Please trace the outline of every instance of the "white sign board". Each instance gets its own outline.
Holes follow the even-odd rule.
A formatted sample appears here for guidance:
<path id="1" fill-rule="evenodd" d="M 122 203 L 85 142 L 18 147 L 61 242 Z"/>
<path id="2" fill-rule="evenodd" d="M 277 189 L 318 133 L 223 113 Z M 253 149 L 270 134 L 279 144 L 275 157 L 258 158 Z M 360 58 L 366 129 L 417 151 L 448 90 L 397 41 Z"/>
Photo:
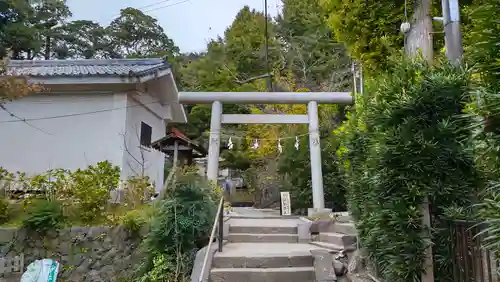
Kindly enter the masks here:
<path id="1" fill-rule="evenodd" d="M 281 192 L 281 215 L 288 216 L 286 215 L 291 215 L 291 206 L 290 193 L 288 192 Z"/>

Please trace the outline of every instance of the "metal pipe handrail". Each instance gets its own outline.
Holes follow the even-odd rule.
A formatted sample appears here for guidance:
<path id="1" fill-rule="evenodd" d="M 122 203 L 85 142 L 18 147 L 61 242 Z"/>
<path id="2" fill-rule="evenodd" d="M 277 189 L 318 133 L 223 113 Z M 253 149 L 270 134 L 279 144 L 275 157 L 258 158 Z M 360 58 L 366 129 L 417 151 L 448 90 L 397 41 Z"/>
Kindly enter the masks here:
<path id="1" fill-rule="evenodd" d="M 206 250 L 204 259 L 199 278 L 198 282 L 203 282 L 205 270 L 208 261 L 209 253 L 211 250 L 211 246 L 215 236 L 215 232 L 218 225 L 219 229 L 218 250 L 220 253 L 222 250 L 223 242 L 223 220 L 220 218 L 223 218 L 223 212 L 222 214 L 223 209 L 224 197 L 221 197 L 218 207 L 214 222 L 209 240 Z"/>

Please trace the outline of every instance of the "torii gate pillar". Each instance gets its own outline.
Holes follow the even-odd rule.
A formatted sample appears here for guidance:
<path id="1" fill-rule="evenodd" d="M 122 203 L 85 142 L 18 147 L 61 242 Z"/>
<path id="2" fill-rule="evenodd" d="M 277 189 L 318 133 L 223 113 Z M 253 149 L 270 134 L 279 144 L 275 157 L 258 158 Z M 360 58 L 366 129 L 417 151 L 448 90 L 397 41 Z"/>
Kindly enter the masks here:
<path id="1" fill-rule="evenodd" d="M 221 101 L 216 101 L 212 103 L 211 118 L 209 140 L 208 160 L 207 169 L 207 180 L 217 181 L 219 170 L 220 143 L 221 128 L 222 106 Z"/>
<path id="2" fill-rule="evenodd" d="M 319 210 L 323 210 L 325 206 L 324 205 L 324 198 L 323 181 L 322 168 L 321 151 L 319 131 L 318 106 L 316 101 L 310 101 L 307 106 L 307 110 L 309 125 L 309 137 L 310 159 L 311 173 L 312 189 L 313 205 L 314 209 Z"/>
<path id="3" fill-rule="evenodd" d="M 313 204 L 313 210 L 309 213 L 320 213 L 325 211 L 322 168 L 320 138 L 319 133 L 318 103 L 339 104 L 351 104 L 353 100 L 349 92 L 179 92 L 179 102 L 186 104 L 212 104 L 209 149 L 207 171 L 207 178 L 213 181 L 217 181 L 219 169 L 220 141 L 221 127 L 223 123 L 243 124 L 256 123 L 295 124 L 300 123 L 309 125 L 309 139 Z M 307 115 L 223 115 L 222 110 L 222 103 L 237 104 L 307 104 Z"/>

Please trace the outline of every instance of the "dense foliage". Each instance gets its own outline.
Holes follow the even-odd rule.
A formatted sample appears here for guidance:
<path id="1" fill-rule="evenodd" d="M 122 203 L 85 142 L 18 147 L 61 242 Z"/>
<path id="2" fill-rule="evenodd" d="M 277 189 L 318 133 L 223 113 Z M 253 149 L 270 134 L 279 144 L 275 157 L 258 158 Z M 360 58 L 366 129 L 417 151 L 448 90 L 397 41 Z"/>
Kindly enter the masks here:
<path id="1" fill-rule="evenodd" d="M 352 57 L 362 62 L 366 70 L 373 71 L 386 68 L 387 58 L 397 50 L 401 50 L 404 44 L 404 37 L 399 28 L 401 23 L 406 20 L 404 11 L 405 7 L 405 2 L 408 2 L 407 9 L 411 10 L 412 1 L 398 1 L 390 0 L 386 1 L 342 0 L 324 0 L 322 3 L 325 10 L 329 12 L 329 22 L 333 29 L 338 40 L 346 44 Z"/>
<path id="2" fill-rule="evenodd" d="M 0 57 L 10 51 L 13 59 L 123 58 L 168 56 L 173 65 L 179 89 L 190 91 L 266 91 L 266 78 L 271 78 L 274 91 L 342 91 L 351 89 L 350 57 L 363 63 L 369 82 L 364 96 L 356 96 L 356 104 L 347 114 L 348 120 L 339 127 L 344 115 L 344 108 L 322 107 L 321 112 L 321 137 L 326 206 L 342 211 L 346 190 L 350 210 L 357 220 L 362 245 L 366 247 L 384 277 L 389 281 L 419 281 L 423 247 L 420 205 L 428 198 L 431 208 L 436 276 L 439 281 L 449 281 L 450 239 L 444 224 L 452 208 L 467 208 L 472 201 L 484 201 L 476 215 L 490 222 L 490 247 L 498 251 L 500 209 L 498 188 L 499 166 L 500 85 L 499 0 L 461 1 L 466 62 L 472 67 L 470 72 L 461 72 L 447 67 L 405 63 L 396 64 L 388 59 L 404 47 L 404 38 L 399 29 L 401 22 L 412 17 L 414 1 L 315 0 L 311 1 L 284 0 L 282 12 L 276 19 L 269 19 L 269 58 L 266 62 L 264 33 L 265 15 L 244 6 L 224 34 L 208 43 L 206 53 L 182 54 L 155 19 L 138 9 L 126 8 L 107 27 L 86 20 L 68 21 L 71 13 L 64 1 L 46 1 L 29 6 L 24 0 L 0 1 Z M 277 186 L 292 193 L 292 207 L 299 210 L 312 206 L 307 129 L 301 126 L 253 125 L 226 125 L 223 131 L 223 143 L 232 137 L 236 148 L 223 151 L 223 166 L 244 171 L 256 195 L 268 177 L 277 181 Z M 160 201 L 146 241 L 150 256 L 143 270 L 142 281 L 182 281 L 189 272 L 190 253 L 204 237 L 212 214 L 192 214 L 187 202 L 201 210 L 214 210 L 214 204 L 206 183 L 191 178 L 180 182 L 177 189 Z M 95 168 L 76 172 L 56 170 L 27 179 L 22 175 L 15 176 L 28 186 L 49 187 L 47 199 L 56 199 L 63 204 L 63 214 L 71 217 L 82 212 L 82 222 L 96 222 L 109 216 L 109 211 L 102 207 L 112 185 L 117 181 L 115 167 Z M 187 107 L 189 124 L 178 127 L 192 138 L 206 145 L 209 128 L 210 105 L 191 105 Z M 224 113 L 305 113 L 305 106 L 224 105 Z M 35 91 L 21 78 L 0 79 L 0 104 Z M 146 179 L 135 179 L 128 184 L 133 188 L 127 196 L 127 207 L 134 209 L 142 208 L 146 198 L 137 196 L 149 186 Z M 125 215 L 122 222 L 135 233 L 149 222 L 140 212 L 132 211 Z M 443 34 L 434 33 L 435 50 L 442 48 Z M 441 16 L 440 1 L 433 1 L 432 16 Z M 473 192 L 482 188 L 482 176 L 490 182 L 486 190 L 476 196 Z M 254 139 L 265 139 L 257 150 L 249 148 Z M 277 154 L 278 138 L 282 138 L 283 153 Z M 294 147 L 295 136 L 301 136 L 298 152 Z M 66 202 L 76 203 L 71 213 Z M 439 32 L 443 26 L 435 22 L 435 31 Z M 6 219 L 10 207 L 5 203 Z M 267 73 L 266 63 L 270 64 L 271 73 Z"/>
<path id="3" fill-rule="evenodd" d="M 46 206 L 61 205 L 64 218 L 68 219 L 68 224 L 88 224 L 119 223 L 122 211 L 141 208 L 149 199 L 152 187 L 148 178 L 133 178 L 120 182 L 120 168 L 113 165 L 107 160 L 93 165 L 89 165 L 86 169 L 78 169 L 74 171 L 59 169 L 50 170 L 44 173 L 29 176 L 20 172 L 12 173 L 0 168 L 0 188 L 3 199 L 19 201 L 23 209 L 15 212 L 7 213 L 8 217 L 5 221 L 25 221 L 27 213 L 30 216 L 39 212 L 45 213 L 45 208 L 30 210 L 31 206 L 43 200 L 40 205 L 44 206 L 44 201 L 51 202 Z M 110 204 L 111 192 L 120 186 L 125 189 L 122 204 L 117 208 Z M 24 195 L 19 200 L 19 191 L 24 191 Z"/>
<path id="4" fill-rule="evenodd" d="M 190 274 L 195 251 L 207 243 L 210 232 L 216 212 L 218 196 L 215 191 L 214 187 L 200 176 L 193 169 L 178 173 L 174 187 L 169 189 L 155 205 L 154 215 L 150 223 L 150 230 L 144 240 L 143 245 L 147 257 L 139 271 L 141 282 L 166 281 L 184 281 Z"/>
<path id="5" fill-rule="evenodd" d="M 432 220 L 435 227 L 445 226 L 447 208 L 468 207 L 480 187 L 481 180 L 477 172 L 471 152 L 466 150 L 463 145 L 469 136 L 467 129 L 468 121 L 459 116 L 468 100 L 469 81 L 468 74 L 446 66 L 431 67 L 424 64 L 406 63 L 395 65 L 390 72 L 384 73 L 369 82 L 365 96 L 357 96 L 356 110 L 350 113 L 349 120 L 336 132 L 343 141 L 338 153 L 344 162 L 349 208 L 356 220 L 362 245 L 367 248 L 383 278 L 389 281 L 420 281 L 425 244 L 422 232 L 420 205 L 429 200 Z M 448 281 L 453 278 L 448 271 L 451 267 L 448 253 L 450 241 L 445 239 L 442 246 L 440 238 L 448 236 L 446 230 L 436 229 L 433 235 L 437 280 Z"/>
<path id="6" fill-rule="evenodd" d="M 478 156 L 477 161 L 488 181 L 486 189 L 481 195 L 482 199 L 479 209 L 478 219 L 485 220 L 488 227 L 485 231 L 488 235 L 485 246 L 495 252 L 498 258 L 500 251 L 500 227 L 499 223 L 500 215 L 500 184 L 499 180 L 500 174 L 500 132 L 499 128 L 500 122 L 500 48 L 500 2 L 496 0 L 489 0 L 485 1 L 478 1 L 477 5 L 470 9 L 471 17 L 471 33 L 466 36 L 465 40 L 470 46 L 466 49 L 470 55 L 469 60 L 474 66 L 476 73 L 476 82 L 477 86 L 473 101 L 470 105 L 468 115 L 475 117 L 471 127 L 474 131 L 474 144 L 473 148 Z"/>
<path id="7" fill-rule="evenodd" d="M 137 9 L 131 8 L 122 9 L 117 17 L 106 28 L 95 22 L 83 20 L 68 21 L 72 14 L 64 0 L 32 2 L 19 0 L 9 0 L 0 2 L 0 57 L 4 57 L 9 49 L 12 53 L 10 58 L 31 60 L 38 58 L 50 59 L 85 58 L 113 58 L 159 56 L 173 56 L 179 54 L 179 49 L 165 33 L 157 20 Z"/>
<path id="8" fill-rule="evenodd" d="M 63 213 L 62 205 L 57 201 L 51 201 L 42 199 L 32 202 L 28 209 L 26 218 L 23 221 L 23 227 L 35 233 L 35 234 L 44 235 L 48 232 L 57 230 L 62 227 L 65 222 L 66 218 Z"/>

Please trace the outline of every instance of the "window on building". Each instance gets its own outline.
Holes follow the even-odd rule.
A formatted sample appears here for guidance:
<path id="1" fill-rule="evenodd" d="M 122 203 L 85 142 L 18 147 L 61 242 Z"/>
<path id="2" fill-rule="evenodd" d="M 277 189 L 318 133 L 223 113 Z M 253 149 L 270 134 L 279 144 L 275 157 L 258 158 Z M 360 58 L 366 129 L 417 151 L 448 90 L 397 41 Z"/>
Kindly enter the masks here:
<path id="1" fill-rule="evenodd" d="M 147 147 L 151 146 L 152 138 L 152 127 L 149 125 L 143 122 L 141 122 L 140 140 L 140 144 Z"/>

